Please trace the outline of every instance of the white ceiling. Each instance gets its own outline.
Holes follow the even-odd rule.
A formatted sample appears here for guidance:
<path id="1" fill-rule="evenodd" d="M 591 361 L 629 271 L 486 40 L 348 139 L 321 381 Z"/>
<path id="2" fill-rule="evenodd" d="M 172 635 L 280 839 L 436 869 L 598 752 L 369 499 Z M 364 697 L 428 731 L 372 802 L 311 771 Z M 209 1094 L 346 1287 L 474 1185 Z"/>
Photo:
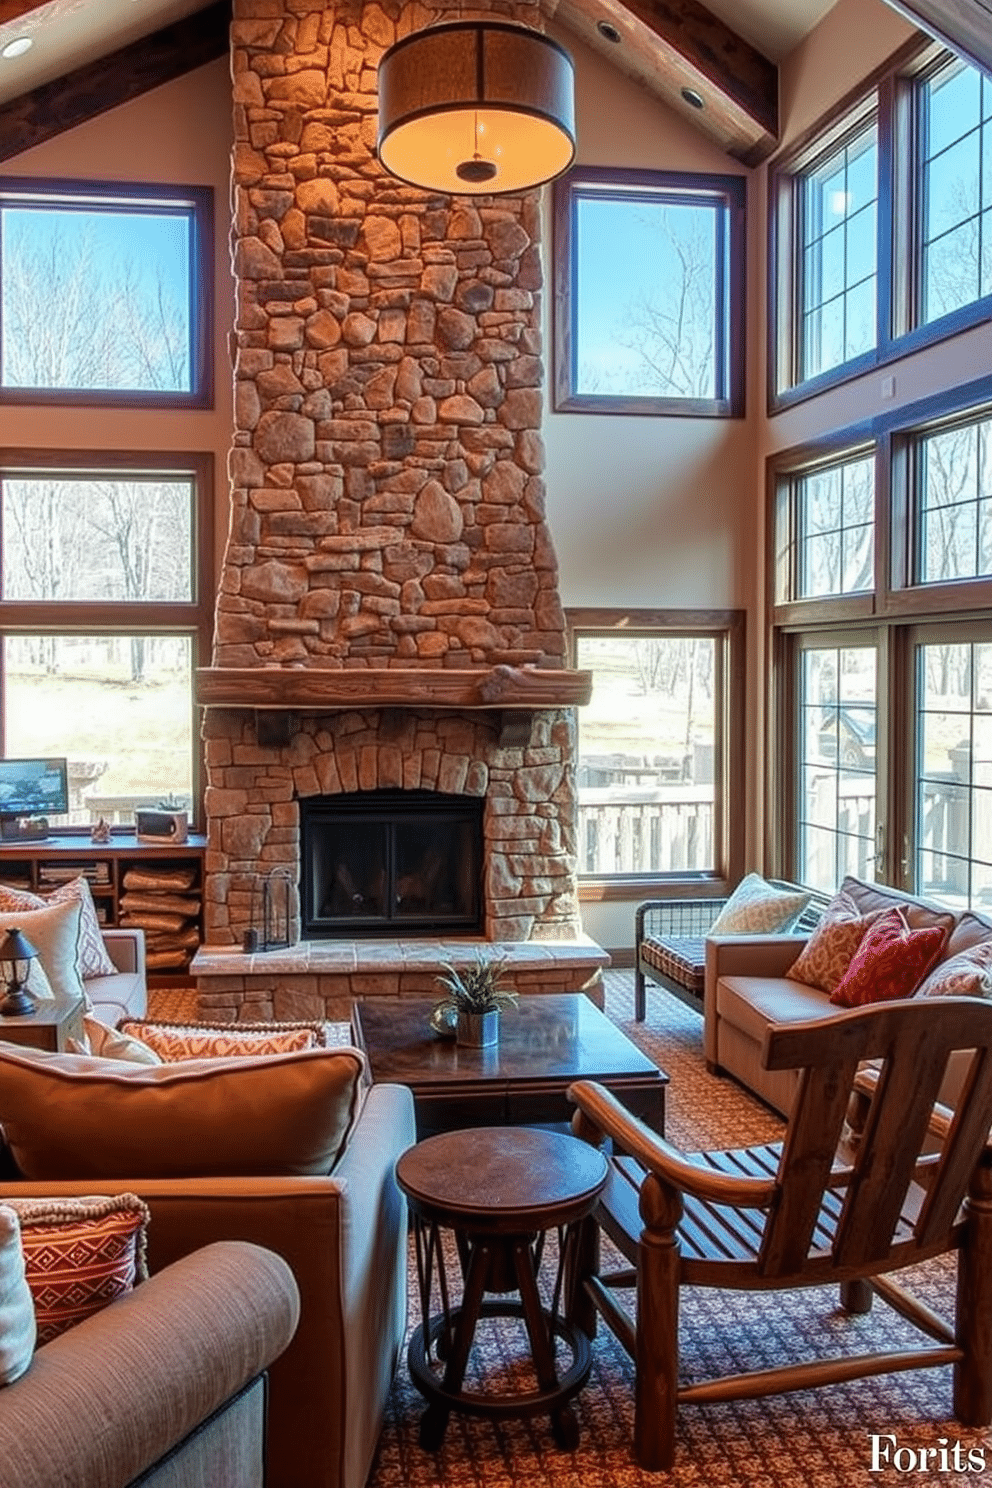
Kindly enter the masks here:
<path id="1" fill-rule="evenodd" d="M 0 25 L 0 48 L 19 36 L 31 37 L 34 44 L 23 56 L 11 60 L 0 58 L 0 102 L 6 102 L 81 65 L 99 58 L 203 7 L 207 0 L 53 0 L 16 20 Z M 836 0 L 704 0 L 708 7 L 731 27 L 775 62 L 787 54 L 833 5 Z"/>

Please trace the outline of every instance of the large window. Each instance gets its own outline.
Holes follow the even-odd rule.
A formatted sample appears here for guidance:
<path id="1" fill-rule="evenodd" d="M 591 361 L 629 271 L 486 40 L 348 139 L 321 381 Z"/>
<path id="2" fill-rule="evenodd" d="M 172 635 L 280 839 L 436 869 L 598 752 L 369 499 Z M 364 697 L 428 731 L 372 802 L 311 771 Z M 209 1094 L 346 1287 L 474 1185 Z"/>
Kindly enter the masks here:
<path id="1" fill-rule="evenodd" d="M 772 463 L 775 554 L 772 797 L 778 804 L 777 860 L 782 872 L 829 890 L 847 873 L 876 878 L 953 904 L 992 908 L 992 483 L 992 380 L 976 385 L 876 421 L 869 451 L 859 430 L 857 445 L 828 454 L 803 450 Z M 874 564 L 859 564 L 855 585 L 809 582 L 808 550 L 826 524 L 833 544 L 816 571 L 841 576 L 845 499 L 852 480 L 858 517 L 870 527 Z M 828 495 L 809 509 L 810 485 L 820 494 L 825 481 Z"/>
<path id="2" fill-rule="evenodd" d="M 873 118 L 802 175 L 801 212 L 800 351 L 801 381 L 852 360 L 871 349 L 876 344 L 877 212 L 877 127 Z"/>
<path id="3" fill-rule="evenodd" d="M 102 816 L 111 824 L 132 822 L 135 807 L 167 800 L 198 815 L 198 747 L 193 700 L 193 672 L 209 643 L 212 605 L 210 552 L 212 471 L 209 457 L 63 454 L 0 452 L 0 698 L 3 754 L 9 757 L 65 755 L 69 764 L 70 812 L 60 826 L 91 824 Z"/>
<path id="4" fill-rule="evenodd" d="M 207 406 L 211 397 L 212 326 L 211 322 L 212 210 L 210 190 L 199 188 L 144 187 L 8 178 L 0 182 L 0 400 Z"/>
<path id="5" fill-rule="evenodd" d="M 579 874 L 587 880 L 641 880 L 664 877 L 732 879 L 740 861 L 742 816 L 727 810 L 732 791 L 739 790 L 741 701 L 738 695 L 743 666 L 741 617 L 734 613 L 700 617 L 689 612 L 662 618 L 650 612 L 576 611 L 570 612 L 574 665 L 593 674 L 592 702 L 579 710 L 578 798 L 579 802 Z"/>
<path id="6" fill-rule="evenodd" d="M 992 81 L 934 43 L 913 43 L 778 160 L 770 173 L 772 292 L 769 322 L 769 404 L 773 410 L 986 319 L 992 311 Z"/>
<path id="7" fill-rule="evenodd" d="M 557 181 L 554 188 L 555 356 L 555 407 L 562 410 L 739 417 L 743 412 L 744 299 L 743 295 L 745 178 L 698 176 L 579 167 Z"/>

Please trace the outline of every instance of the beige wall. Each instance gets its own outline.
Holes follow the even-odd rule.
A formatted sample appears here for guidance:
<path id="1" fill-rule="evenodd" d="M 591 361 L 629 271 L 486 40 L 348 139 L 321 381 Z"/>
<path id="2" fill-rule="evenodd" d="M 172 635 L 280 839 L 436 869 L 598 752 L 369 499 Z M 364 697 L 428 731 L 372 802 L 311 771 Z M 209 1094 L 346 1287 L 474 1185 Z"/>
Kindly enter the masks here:
<path id="1" fill-rule="evenodd" d="M 754 460 L 755 419 L 751 405 L 744 420 L 667 418 L 553 412 L 549 403 L 545 424 L 549 513 L 561 568 L 562 601 L 566 606 L 727 607 L 743 605 L 751 586 L 745 480 Z M 576 65 L 577 159 L 583 164 L 747 174 L 675 113 L 562 29 L 556 36 L 571 52 Z M 547 270 L 545 347 L 549 382 L 552 364 L 550 255 Z M 546 204 L 546 244 L 551 242 L 550 191 Z"/>
<path id="2" fill-rule="evenodd" d="M 228 64 L 223 58 L 1 164 L 0 174 L 114 181 L 145 181 L 214 187 L 215 219 L 215 407 L 204 411 L 147 410 L 123 413 L 109 408 L 54 409 L 29 405 L 0 408 L 0 446 L 205 451 L 215 454 L 216 547 L 220 552 L 227 529 L 228 509 L 226 464 L 232 429 L 232 375 L 228 341 L 233 322 L 233 284 L 229 253 L 230 201 L 231 102 Z"/>

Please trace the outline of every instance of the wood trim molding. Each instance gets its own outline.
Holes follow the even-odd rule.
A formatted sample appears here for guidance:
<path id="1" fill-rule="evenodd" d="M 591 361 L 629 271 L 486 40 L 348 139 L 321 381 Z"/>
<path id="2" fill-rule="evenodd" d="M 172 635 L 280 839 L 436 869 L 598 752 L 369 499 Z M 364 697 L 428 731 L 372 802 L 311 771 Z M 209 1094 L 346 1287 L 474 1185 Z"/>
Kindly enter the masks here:
<path id="1" fill-rule="evenodd" d="M 885 0 L 891 7 L 964 57 L 987 71 L 992 70 L 992 0 Z"/>
<path id="2" fill-rule="evenodd" d="M 217 0 L 202 10 L 0 106 L 0 160 L 6 160 L 228 53 L 231 0 Z M 0 0 L 0 24 L 38 7 Z"/>

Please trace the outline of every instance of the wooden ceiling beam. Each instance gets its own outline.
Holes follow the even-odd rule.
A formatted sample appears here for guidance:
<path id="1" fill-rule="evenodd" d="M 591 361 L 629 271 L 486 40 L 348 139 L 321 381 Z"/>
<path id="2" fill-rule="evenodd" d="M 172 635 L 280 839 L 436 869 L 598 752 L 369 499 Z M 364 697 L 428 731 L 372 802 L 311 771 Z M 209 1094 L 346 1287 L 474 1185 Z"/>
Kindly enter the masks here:
<path id="1" fill-rule="evenodd" d="M 0 106 L 0 160 L 6 160 L 228 53 L 231 0 L 217 0 L 207 8 Z"/>
<path id="2" fill-rule="evenodd" d="M 0 0 L 0 25 L 16 20 L 34 11 L 42 8 L 49 0 Z"/>
<path id="3" fill-rule="evenodd" d="M 992 0 L 886 0 L 891 7 L 963 56 L 988 72 L 992 74 Z"/>
<path id="4" fill-rule="evenodd" d="M 553 14 L 614 65 L 636 77 L 734 157 L 751 166 L 758 163 L 774 151 L 779 137 L 778 68 L 697 0 L 559 0 Z M 685 89 L 702 101 L 701 108 L 686 101 Z M 601 27 L 613 32 L 620 40 L 610 40 Z"/>

